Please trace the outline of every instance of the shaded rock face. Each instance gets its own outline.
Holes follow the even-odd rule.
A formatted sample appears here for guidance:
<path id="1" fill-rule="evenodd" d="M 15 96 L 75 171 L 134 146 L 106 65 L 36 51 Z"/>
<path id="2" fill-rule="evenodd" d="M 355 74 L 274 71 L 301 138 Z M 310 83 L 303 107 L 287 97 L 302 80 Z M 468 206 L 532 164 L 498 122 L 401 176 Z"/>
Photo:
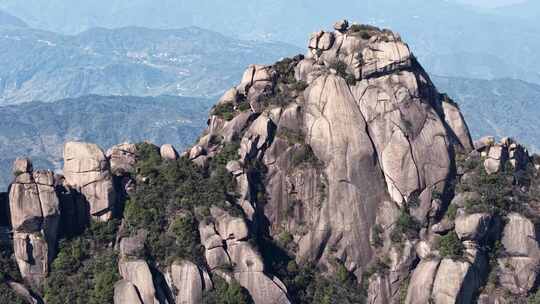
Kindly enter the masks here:
<path id="1" fill-rule="evenodd" d="M 33 171 L 31 161 L 27 159 L 17 159 L 14 164 L 15 181 L 10 188 L 9 201 L 11 220 L 13 232 L 13 241 L 16 260 L 23 278 L 38 287 L 48 272 L 49 265 L 56 253 L 56 245 L 60 215 L 60 208 L 59 201 L 54 188 L 54 174 L 49 171 Z"/>
<path id="2" fill-rule="evenodd" d="M 10 225 L 10 220 L 9 201 L 9 195 L 8 193 L 0 192 L 0 227 L 9 227 Z"/>
<path id="3" fill-rule="evenodd" d="M 78 142 L 67 142 L 64 147 L 64 169 L 65 183 L 79 192 L 84 198 L 89 206 L 89 212 L 92 217 L 101 221 L 105 221 L 111 218 L 112 210 L 115 200 L 115 193 L 108 160 L 103 152 L 97 145 L 93 144 Z"/>

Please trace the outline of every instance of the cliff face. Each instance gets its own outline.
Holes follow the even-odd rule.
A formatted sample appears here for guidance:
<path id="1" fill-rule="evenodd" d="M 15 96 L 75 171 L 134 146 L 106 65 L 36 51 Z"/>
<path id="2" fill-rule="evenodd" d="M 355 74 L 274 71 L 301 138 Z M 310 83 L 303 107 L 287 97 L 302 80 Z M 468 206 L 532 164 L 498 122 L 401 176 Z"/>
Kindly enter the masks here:
<path id="1" fill-rule="evenodd" d="M 334 25 L 334 31 L 313 33 L 307 55 L 282 60 L 271 66 L 250 65 L 238 86 L 230 89 L 212 109 L 207 128 L 194 146 L 179 155 L 171 145 L 131 144 L 116 145 L 106 153 L 93 144 L 67 143 L 64 150 L 64 177 L 57 176 L 42 184 L 25 159 L 14 164 L 19 174 L 10 192 L 11 222 L 14 230 L 42 240 L 46 254 L 23 258 L 16 238 L 14 251 L 23 279 L 39 286 L 45 280 L 45 300 L 68 299 L 56 286 L 59 274 L 74 279 L 85 267 L 75 269 L 65 266 L 66 254 L 76 243 L 64 237 L 91 224 L 81 237 L 93 255 L 80 255 L 87 265 L 108 254 L 119 257 L 107 265 L 114 268 L 106 299 L 115 303 L 360 303 L 500 303 L 534 296 L 540 259 L 536 222 L 540 215 L 538 165 L 525 148 L 509 138 L 497 143 L 490 137 L 473 143 L 458 106 L 448 96 L 439 93 L 400 36 L 390 31 L 341 21 Z M 64 231 L 49 232 L 47 222 L 59 219 Z M 32 260 L 36 276 L 30 276 L 23 262 Z M 56 239 L 59 233 L 64 241 L 57 252 Z M 99 225 L 113 226 L 113 230 L 101 230 Z M 48 266 L 57 253 L 51 272 Z M 104 234 L 114 236 L 103 243 Z"/>

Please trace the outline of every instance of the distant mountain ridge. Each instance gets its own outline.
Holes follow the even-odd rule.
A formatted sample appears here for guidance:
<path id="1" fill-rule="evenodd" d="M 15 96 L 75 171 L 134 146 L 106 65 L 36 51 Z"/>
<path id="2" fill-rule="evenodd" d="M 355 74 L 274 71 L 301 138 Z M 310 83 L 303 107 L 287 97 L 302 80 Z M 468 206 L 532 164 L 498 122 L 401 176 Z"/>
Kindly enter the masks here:
<path id="1" fill-rule="evenodd" d="M 540 27 L 534 17 L 539 11 L 537 1 L 516 5 L 515 14 L 512 7 L 503 7 L 500 11 L 460 4 L 453 0 L 378 0 L 350 1 L 345 5 L 338 5 L 327 11 L 327 2 L 321 0 L 275 1 L 263 0 L 211 1 L 162 0 L 157 2 L 148 0 L 86 1 L 73 5 L 71 1 L 59 0 L 42 1 L 38 0 L 3 0 L 0 7 L 27 20 L 33 27 L 68 33 L 78 33 L 92 27 L 101 26 L 112 28 L 134 25 L 155 28 L 177 28 L 195 25 L 242 39 L 266 41 L 282 41 L 302 47 L 309 33 L 319 30 L 320 24 L 328 24 L 340 18 L 370 23 L 378 26 L 396 29 L 408 42 L 429 73 L 442 76 L 491 79 L 507 77 L 525 80 L 529 82 L 540 83 L 540 63 L 536 58 L 536 50 L 540 49 Z M 523 14 L 534 18 L 522 18 Z M 455 66 L 464 66 L 461 71 Z"/>
<path id="2" fill-rule="evenodd" d="M 111 29 L 98 28 L 89 30 L 75 36 L 69 36 L 28 28 L 0 27 L 0 51 L 3 55 L 0 59 L 0 104 L 13 104 L 35 100 L 50 101 L 93 94 L 110 95 L 156 96 L 163 95 L 192 96 L 215 96 L 228 89 L 236 80 L 250 62 L 266 63 L 297 51 L 295 47 L 282 43 L 268 43 L 244 41 L 227 37 L 214 32 L 194 27 L 175 30 L 158 30 L 134 27 Z"/>

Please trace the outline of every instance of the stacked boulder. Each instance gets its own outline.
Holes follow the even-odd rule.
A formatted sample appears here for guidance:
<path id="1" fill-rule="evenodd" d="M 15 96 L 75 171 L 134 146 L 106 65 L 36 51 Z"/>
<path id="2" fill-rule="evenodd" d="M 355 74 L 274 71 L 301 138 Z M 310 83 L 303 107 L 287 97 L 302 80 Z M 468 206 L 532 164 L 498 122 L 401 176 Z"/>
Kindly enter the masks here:
<path id="1" fill-rule="evenodd" d="M 510 138 L 504 138 L 498 143 L 496 143 L 494 137 L 490 136 L 482 138 L 475 142 L 475 149 L 480 152 L 483 157 L 485 157 L 484 164 L 484 168 L 488 174 L 494 174 L 500 172 L 507 164 L 511 165 L 513 169 L 521 169 L 525 167 L 529 159 L 529 155 L 527 149 Z"/>
<path id="2" fill-rule="evenodd" d="M 22 277 L 34 286 L 40 286 L 48 272 L 50 263 L 55 256 L 60 216 L 60 210 L 59 201 L 54 189 L 54 174 L 50 171 L 34 171 L 30 159 L 16 159 L 13 169 L 15 179 L 10 188 L 9 199 L 11 222 L 13 230 L 13 241 L 15 256 Z"/>
<path id="3" fill-rule="evenodd" d="M 144 248 L 144 244 L 146 237 L 146 233 L 142 230 L 134 236 L 120 239 L 120 258 L 118 264 L 119 268 L 119 272 L 123 279 L 115 284 L 114 304 L 132 303 L 151 304 L 158 304 L 157 294 L 151 270 L 147 262 L 141 258 Z M 125 302 L 129 300 L 133 302 Z"/>
<path id="4" fill-rule="evenodd" d="M 429 303 L 430 299 L 434 303 L 471 303 L 478 288 L 483 284 L 488 267 L 487 258 L 482 250 L 483 242 L 491 226 L 492 217 L 488 214 L 482 213 L 469 214 L 459 211 L 455 221 L 455 229 L 448 229 L 451 231 L 431 231 L 429 235 L 424 236 L 423 240 L 417 243 L 416 249 L 421 260 L 412 273 L 405 303 Z M 455 242 L 461 242 L 463 252 L 461 257 L 449 256 L 442 256 L 436 247 L 441 237 L 439 234 L 455 233 L 459 239 Z"/>
<path id="5" fill-rule="evenodd" d="M 290 303 L 287 297 L 287 292 L 283 283 L 276 277 L 265 273 L 264 264 L 263 259 L 251 244 L 247 242 L 249 231 L 246 223 L 244 219 L 231 216 L 229 213 L 218 207 L 212 207 L 210 211 L 213 221 L 204 221 L 200 222 L 199 227 L 201 242 L 205 249 L 205 256 L 210 270 L 223 278 L 227 281 L 235 280 L 242 286 L 248 290 L 255 303 L 265 303 L 286 304 Z"/>
<path id="6" fill-rule="evenodd" d="M 137 148 L 135 144 L 127 143 L 121 143 L 123 144 L 116 145 L 112 147 L 107 151 L 106 155 L 109 160 L 110 164 L 110 170 L 113 175 L 118 176 L 122 176 L 128 173 L 132 173 L 135 171 L 135 167 L 137 160 Z"/>

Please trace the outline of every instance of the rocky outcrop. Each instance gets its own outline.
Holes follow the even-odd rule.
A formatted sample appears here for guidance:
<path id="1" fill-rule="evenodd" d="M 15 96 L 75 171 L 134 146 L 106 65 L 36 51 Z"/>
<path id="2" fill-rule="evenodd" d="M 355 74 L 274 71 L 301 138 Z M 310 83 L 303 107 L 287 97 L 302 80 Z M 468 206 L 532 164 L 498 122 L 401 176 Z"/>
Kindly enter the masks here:
<path id="1" fill-rule="evenodd" d="M 42 300 L 22 284 L 14 281 L 8 280 L 7 279 L 6 285 L 12 290 L 27 303 L 32 304 L 42 304 L 43 302 Z"/>
<path id="2" fill-rule="evenodd" d="M 119 260 L 119 272 L 123 279 L 129 282 L 135 287 L 140 299 L 143 304 L 158 304 L 159 302 L 157 299 L 152 274 L 146 261 L 137 259 L 138 260 L 124 259 Z M 127 292 L 125 285 L 120 284 L 118 291 L 119 294 L 131 296 L 132 292 L 131 287 L 127 287 Z"/>
<path id="3" fill-rule="evenodd" d="M 471 303 L 473 298 L 474 293 L 481 283 L 477 276 L 473 265 L 467 261 L 459 261 L 448 259 L 443 259 L 439 265 L 436 277 L 433 286 L 432 297 L 434 303 L 441 304 L 466 303 Z"/>
<path id="4" fill-rule="evenodd" d="M 33 171 L 32 164 L 29 159 L 17 159 L 14 164 L 13 172 L 16 176 L 14 182 L 10 188 L 9 201 L 12 227 L 13 231 L 13 243 L 15 255 L 20 272 L 23 278 L 36 286 L 40 286 L 44 278 L 48 273 L 49 265 L 56 253 L 56 245 L 60 215 L 60 208 L 59 201 L 54 188 L 54 174 L 49 171 Z"/>
<path id="5" fill-rule="evenodd" d="M 112 215 L 112 211 L 115 201 L 115 195 L 110 168 L 108 160 L 103 152 L 97 145 L 88 143 L 76 142 L 67 142 L 64 147 L 64 172 L 66 186 L 67 185 L 80 193 L 88 205 L 90 215 L 95 219 L 101 221 L 106 221 L 110 219 Z"/>
<path id="6" fill-rule="evenodd" d="M 123 144 L 116 145 L 112 147 L 107 151 L 106 155 L 109 160 L 110 164 L 110 169 L 112 174 L 117 176 L 121 176 L 127 173 L 135 172 L 135 165 L 137 161 L 137 148 L 135 144 L 125 143 L 121 143 Z"/>
<path id="7" fill-rule="evenodd" d="M 466 215 L 465 214 L 458 216 L 455 220 L 455 230 L 460 240 L 465 241 L 463 240 L 480 241 L 487 233 L 490 226 L 491 215 L 484 213 L 474 213 L 476 214 Z"/>
<path id="8" fill-rule="evenodd" d="M 501 285 L 514 294 L 519 295 L 525 295 L 534 287 L 538 274 L 537 270 L 540 265 L 540 252 L 536 230 L 531 220 L 519 214 L 513 213 L 508 216 L 508 221 L 505 226 L 501 243 L 504 247 L 505 256 L 499 258 L 498 261 L 499 270 L 498 277 Z"/>
<path id="9" fill-rule="evenodd" d="M 440 262 L 440 260 L 422 260 L 419 264 L 415 269 L 412 274 L 408 288 L 405 303 L 409 304 L 422 303 L 429 303 L 434 282 Z"/>
<path id="10" fill-rule="evenodd" d="M 114 303 L 117 304 L 131 303 L 136 304 L 143 304 L 140 298 L 136 287 L 130 282 L 126 280 L 121 280 L 116 282 L 114 288 Z"/>
<path id="11" fill-rule="evenodd" d="M 166 144 L 160 147 L 160 154 L 163 159 L 168 160 L 174 160 L 178 159 L 178 153 L 174 147 L 170 144 Z"/>
<path id="12" fill-rule="evenodd" d="M 474 148 L 474 147 L 469 131 L 462 114 L 459 109 L 458 105 L 453 102 L 446 96 L 443 97 L 442 107 L 445 121 L 450 128 L 452 134 L 466 153 L 471 152 Z"/>
<path id="13" fill-rule="evenodd" d="M 341 262 L 359 278 L 376 259 L 392 255 L 392 267 L 388 275 L 372 276 L 370 299 L 394 301 L 399 297 L 400 286 L 416 259 L 415 242 L 401 251 L 393 248 L 390 236 L 403 208 L 421 224 L 439 217 L 446 207 L 440 199 L 438 209 L 433 207 L 432 192 L 444 190 L 451 179 L 454 151 L 471 151 L 473 146 L 468 130 L 458 107 L 440 94 L 399 35 L 387 30 L 340 21 L 335 24 L 333 32 L 316 32 L 310 38 L 306 55 L 283 61 L 271 66 L 250 66 L 244 74 L 240 85 L 229 91 L 220 99 L 220 104 L 233 103 L 234 117 L 225 122 L 216 116 L 211 116 L 205 135 L 189 153 L 190 159 L 211 158 L 218 146 L 240 139 L 239 160 L 228 163 L 227 169 L 236 179 L 238 197 L 237 202 L 259 233 L 268 233 L 275 238 L 282 233 L 291 234 L 293 252 L 298 263 L 313 262 L 330 272 L 335 271 L 335 260 Z M 212 223 L 203 222 L 199 227 L 207 261 L 212 271 L 233 262 L 234 250 L 221 242 L 225 237 Z M 375 226 L 384 224 L 381 248 L 374 248 L 372 237 Z M 253 162 L 265 167 L 264 180 L 257 180 L 252 171 Z M 250 104 L 251 113 L 238 110 L 243 99 Z M 262 186 L 266 202 L 259 202 L 258 192 Z M 392 218 L 377 210 L 394 210 Z M 428 249 L 435 246 L 426 242 Z"/>
<path id="14" fill-rule="evenodd" d="M 486 158 L 484 162 L 484 168 L 488 174 L 494 174 L 500 172 L 507 164 L 516 169 L 522 169 L 527 165 L 529 158 L 527 149 L 520 145 L 510 138 L 503 138 L 499 143 L 495 143 L 493 137 L 487 137 L 478 141 L 476 145 L 478 151 L 480 151 Z"/>
<path id="15" fill-rule="evenodd" d="M 248 290 L 255 303 L 290 303 L 287 297 L 286 290 L 278 278 L 273 277 L 265 272 L 263 260 L 259 253 L 247 242 L 248 230 L 246 223 L 243 219 L 233 217 L 222 209 L 215 207 L 211 207 L 211 214 L 216 224 L 209 222 L 201 222 L 199 228 L 201 243 L 205 249 L 205 254 L 208 265 L 210 269 L 227 280 L 235 279 L 242 286 Z"/>
<path id="16" fill-rule="evenodd" d="M 139 230 L 132 236 L 128 237 L 124 237 L 119 240 L 119 263 L 118 261 L 119 272 L 123 279 L 115 284 L 115 304 L 128 303 L 120 301 L 127 298 L 137 299 L 141 304 L 155 304 L 159 303 L 152 273 L 148 264 L 142 257 L 144 256 L 144 246 L 147 234 L 146 230 Z M 137 298 L 133 296 L 137 294 Z"/>
<path id="17" fill-rule="evenodd" d="M 176 304 L 195 304 L 202 303 L 203 295 L 203 291 L 213 289 L 212 284 L 207 273 L 199 268 L 198 266 L 191 262 L 183 260 L 185 261 L 175 261 L 170 267 L 166 275 L 167 281 L 174 294 Z"/>

